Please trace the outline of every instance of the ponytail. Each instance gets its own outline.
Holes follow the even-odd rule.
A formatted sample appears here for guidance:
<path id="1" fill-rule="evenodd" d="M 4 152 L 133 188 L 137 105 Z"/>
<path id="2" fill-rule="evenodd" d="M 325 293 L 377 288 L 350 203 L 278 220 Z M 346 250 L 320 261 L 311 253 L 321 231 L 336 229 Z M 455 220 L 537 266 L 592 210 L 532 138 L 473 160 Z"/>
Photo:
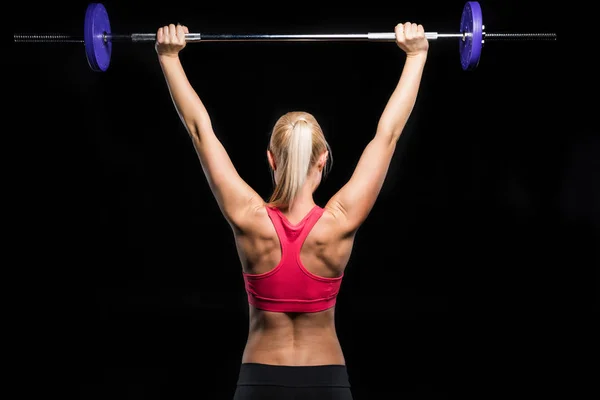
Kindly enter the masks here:
<path id="1" fill-rule="evenodd" d="M 311 163 L 313 150 L 313 130 L 310 123 L 305 118 L 300 118 L 291 123 L 291 130 L 288 124 L 288 133 L 282 144 L 280 153 L 276 155 L 278 168 L 281 168 L 281 174 L 269 201 L 270 204 L 277 207 L 289 207 L 305 183 Z"/>

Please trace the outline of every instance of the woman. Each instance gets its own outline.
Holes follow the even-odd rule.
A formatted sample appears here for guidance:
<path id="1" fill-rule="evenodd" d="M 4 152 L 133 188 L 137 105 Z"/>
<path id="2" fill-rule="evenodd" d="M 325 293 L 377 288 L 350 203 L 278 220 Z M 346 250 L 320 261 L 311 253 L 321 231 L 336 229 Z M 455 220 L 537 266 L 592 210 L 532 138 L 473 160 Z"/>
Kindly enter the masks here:
<path id="1" fill-rule="evenodd" d="M 272 131 L 267 153 L 275 185 L 274 190 L 267 203 L 240 177 L 222 144 L 215 135 L 205 106 L 189 82 L 179 59 L 179 52 L 186 47 L 185 34 L 189 32 L 185 26 L 172 24 L 158 29 L 155 49 L 175 107 L 189 134 L 208 182 L 223 215 L 233 230 L 248 297 L 250 324 L 248 338 L 243 355 L 234 400 L 269 399 L 353 399 L 343 352 L 337 337 L 334 321 L 335 302 L 352 249 L 356 232 L 371 211 L 384 181 L 399 138 L 415 104 L 429 47 L 422 25 L 406 22 L 395 27 L 397 45 L 405 52 L 406 58 L 399 80 L 379 120 L 376 133 L 364 150 L 351 178 L 322 208 L 314 203 L 313 194 L 330 166 L 330 148 L 318 123 L 310 113 L 299 111 L 289 112 L 279 118 Z"/>

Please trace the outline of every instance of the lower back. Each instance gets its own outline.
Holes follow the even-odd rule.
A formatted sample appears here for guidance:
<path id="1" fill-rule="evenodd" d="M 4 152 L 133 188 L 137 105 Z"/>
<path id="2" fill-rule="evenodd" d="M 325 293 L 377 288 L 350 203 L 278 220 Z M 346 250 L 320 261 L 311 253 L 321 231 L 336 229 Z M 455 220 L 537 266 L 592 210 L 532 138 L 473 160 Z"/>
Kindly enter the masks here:
<path id="1" fill-rule="evenodd" d="M 274 365 L 344 365 L 345 361 L 336 332 L 334 318 L 334 308 L 316 313 L 278 313 L 262 311 L 250 306 L 250 327 L 247 341 L 242 360 L 243 363 L 260 363 Z"/>

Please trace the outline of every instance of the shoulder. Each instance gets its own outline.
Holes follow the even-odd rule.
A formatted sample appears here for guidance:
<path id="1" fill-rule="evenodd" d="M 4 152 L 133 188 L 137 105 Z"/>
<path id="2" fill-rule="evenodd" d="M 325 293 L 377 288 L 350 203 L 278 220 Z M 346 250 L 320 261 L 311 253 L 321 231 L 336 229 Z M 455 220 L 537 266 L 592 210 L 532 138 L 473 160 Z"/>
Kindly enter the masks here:
<path id="1" fill-rule="evenodd" d="M 334 237 L 345 236 L 345 227 L 347 224 L 345 223 L 346 219 L 343 213 L 337 207 L 332 207 L 328 205 L 328 206 L 323 207 L 323 212 L 317 223 L 320 230 L 330 236 Z"/>
<path id="2" fill-rule="evenodd" d="M 324 210 L 321 219 L 320 224 L 326 227 L 332 235 L 343 237 L 351 235 L 355 232 L 350 227 L 348 216 L 343 207 L 335 202 L 330 202 L 322 209 Z"/>
<path id="3" fill-rule="evenodd" d="M 269 217 L 267 209 L 267 203 L 261 200 L 262 201 L 254 201 L 239 211 L 236 226 L 234 227 L 237 232 L 242 233 L 262 232 L 269 223 Z"/>

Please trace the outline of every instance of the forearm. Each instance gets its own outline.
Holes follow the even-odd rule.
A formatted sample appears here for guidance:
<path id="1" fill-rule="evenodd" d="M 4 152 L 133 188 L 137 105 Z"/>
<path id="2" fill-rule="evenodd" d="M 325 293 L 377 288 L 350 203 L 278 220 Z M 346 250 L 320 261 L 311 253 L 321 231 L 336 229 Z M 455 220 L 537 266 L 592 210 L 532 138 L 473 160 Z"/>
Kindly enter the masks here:
<path id="1" fill-rule="evenodd" d="M 424 53 L 406 58 L 402 72 L 397 85 L 386 105 L 378 124 L 377 135 L 389 135 L 392 140 L 398 140 L 409 118 L 415 104 L 426 60 L 427 54 Z"/>
<path id="2" fill-rule="evenodd" d="M 190 135 L 199 140 L 204 132 L 212 132 L 210 117 L 204 105 L 196 92 L 191 85 L 188 79 L 178 56 L 173 56 L 161 55 L 159 60 L 171 97 L 177 112 Z"/>

